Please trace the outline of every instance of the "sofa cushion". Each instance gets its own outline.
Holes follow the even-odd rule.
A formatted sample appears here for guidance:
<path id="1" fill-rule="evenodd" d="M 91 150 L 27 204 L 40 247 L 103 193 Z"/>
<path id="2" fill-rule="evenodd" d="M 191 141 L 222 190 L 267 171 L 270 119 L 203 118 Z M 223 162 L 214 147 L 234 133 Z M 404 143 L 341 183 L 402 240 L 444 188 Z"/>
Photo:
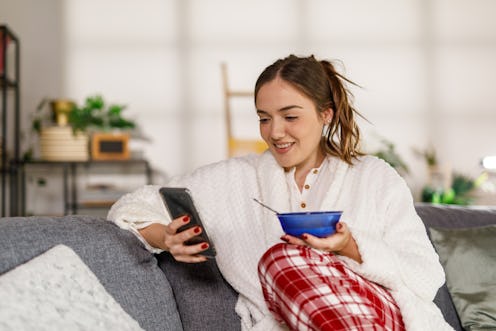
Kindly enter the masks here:
<path id="1" fill-rule="evenodd" d="M 463 326 L 467 330 L 496 329 L 496 225 L 482 227 L 454 229 L 436 228 L 430 228 L 431 238 L 440 257 L 441 262 L 446 272 L 447 284 Z"/>
<path id="2" fill-rule="evenodd" d="M 39 256 L 5 273 L 0 276 L 0 330 L 81 330 L 104 331 L 112 330 L 143 331 L 136 321 L 129 316 L 122 308 L 108 293 L 95 276 L 73 250 L 64 245 L 57 245 Z"/>
<path id="3" fill-rule="evenodd" d="M 473 227 L 496 224 L 496 210 L 483 207 L 467 207 L 451 205 L 439 205 L 424 203 L 417 203 L 415 207 L 418 214 L 424 223 L 430 236 L 429 227 L 452 228 L 460 228 Z M 446 320 L 456 331 L 463 331 L 461 324 L 446 283 L 439 290 L 434 300 L 436 304 L 441 310 Z"/>
<path id="4" fill-rule="evenodd" d="M 62 244 L 72 248 L 97 277 L 104 287 L 129 315 L 139 323 L 141 327 L 147 330 L 182 330 L 181 324 L 170 286 L 165 276 L 157 266 L 157 262 L 153 255 L 149 253 L 131 232 L 120 229 L 114 224 L 103 219 L 86 216 L 67 216 L 58 218 L 48 217 L 4 218 L 0 219 L 0 274 L 30 260 L 58 244 Z"/>
<path id="5" fill-rule="evenodd" d="M 235 306 L 237 301 L 238 295 L 230 285 L 224 280 L 214 259 L 205 262 L 196 264 L 192 264 L 177 262 L 167 251 L 157 256 L 159 265 L 166 275 L 173 289 L 179 313 L 183 323 L 184 330 L 226 330 L 233 331 L 241 329 L 241 322 L 239 317 L 235 312 Z"/>

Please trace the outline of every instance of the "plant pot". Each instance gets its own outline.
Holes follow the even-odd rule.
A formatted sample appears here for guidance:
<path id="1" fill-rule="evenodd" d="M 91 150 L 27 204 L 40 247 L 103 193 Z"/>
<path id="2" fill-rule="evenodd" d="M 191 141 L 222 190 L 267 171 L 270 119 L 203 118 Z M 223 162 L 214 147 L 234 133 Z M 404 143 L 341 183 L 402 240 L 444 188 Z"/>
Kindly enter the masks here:
<path id="1" fill-rule="evenodd" d="M 70 126 L 54 126 L 42 129 L 40 137 L 40 143 L 41 159 L 48 161 L 89 161 L 89 150 L 88 146 L 89 142 L 88 134 L 79 132 L 75 136 Z"/>

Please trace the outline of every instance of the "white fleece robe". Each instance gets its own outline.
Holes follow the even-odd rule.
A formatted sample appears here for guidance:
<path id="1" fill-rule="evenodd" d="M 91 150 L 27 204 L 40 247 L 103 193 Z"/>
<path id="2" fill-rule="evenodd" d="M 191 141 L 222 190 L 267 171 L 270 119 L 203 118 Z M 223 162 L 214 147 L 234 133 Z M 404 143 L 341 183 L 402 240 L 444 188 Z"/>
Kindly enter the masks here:
<path id="1" fill-rule="evenodd" d="M 422 222 L 415 211 L 411 194 L 403 179 L 385 162 L 374 157 L 362 157 L 351 166 L 336 158 L 331 158 L 332 183 L 322 203 L 321 210 L 343 210 L 342 220 L 347 223 L 358 246 L 363 261 L 362 265 L 346 257 L 339 256 L 353 271 L 389 289 L 401 310 L 406 329 L 410 331 L 453 330 L 443 319 L 441 312 L 432 301 L 437 291 L 444 282 L 444 273 Z M 217 253 L 216 261 L 224 277 L 239 294 L 236 310 L 242 320 L 242 330 L 280 330 L 281 326 L 273 319 L 265 304 L 257 273 L 257 265 L 260 258 L 267 249 L 279 241 L 283 231 L 275 215 L 255 203 L 251 198 L 257 198 L 280 212 L 291 211 L 289 193 L 284 171 L 268 151 L 260 156 L 254 155 L 226 160 L 200 168 L 188 175 L 174 178 L 163 186 L 188 187 L 191 191 L 207 232 L 216 247 Z M 158 192 L 159 186 L 149 185 L 124 196 L 112 206 L 107 218 L 121 227 L 134 232 L 151 252 L 158 253 L 162 251 L 149 246 L 139 235 L 137 230 L 154 222 L 166 224 L 171 222 Z"/>

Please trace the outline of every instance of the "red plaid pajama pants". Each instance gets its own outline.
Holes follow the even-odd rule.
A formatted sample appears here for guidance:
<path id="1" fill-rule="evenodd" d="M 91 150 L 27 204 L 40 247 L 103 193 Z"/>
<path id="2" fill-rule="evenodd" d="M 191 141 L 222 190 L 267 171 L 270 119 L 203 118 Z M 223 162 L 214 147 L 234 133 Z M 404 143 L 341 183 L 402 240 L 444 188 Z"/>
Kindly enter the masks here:
<path id="1" fill-rule="evenodd" d="M 267 251 L 261 259 L 259 265 L 259 275 L 265 299 L 269 309 L 279 322 L 284 322 L 292 330 L 392 330 L 397 331 L 405 329 L 400 311 L 390 293 L 379 285 L 365 279 L 347 268 L 334 254 L 316 251 L 305 246 L 299 246 L 281 243 L 274 246 Z"/>

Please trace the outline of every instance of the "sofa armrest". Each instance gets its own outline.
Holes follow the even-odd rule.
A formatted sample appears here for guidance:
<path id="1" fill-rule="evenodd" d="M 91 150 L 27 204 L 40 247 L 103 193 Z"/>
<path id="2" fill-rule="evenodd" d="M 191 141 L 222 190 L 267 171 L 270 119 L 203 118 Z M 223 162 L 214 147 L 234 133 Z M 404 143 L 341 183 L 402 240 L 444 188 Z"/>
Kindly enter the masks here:
<path id="1" fill-rule="evenodd" d="M 429 227 L 452 228 L 459 228 L 476 227 L 496 224 L 496 209 L 484 207 L 468 207 L 452 205 L 437 205 L 421 203 L 417 203 L 415 207 L 418 214 L 428 229 Z"/>
<path id="2" fill-rule="evenodd" d="M 145 250 L 143 246 L 133 234 L 118 227 L 114 224 L 103 219 L 86 216 L 66 216 L 64 217 L 30 217 L 0 218 L 0 275 L 9 270 L 32 259 L 58 244 L 62 244 L 72 248 L 97 277 L 108 293 L 120 304 L 122 308 L 146 330 L 182 330 L 181 322 L 176 307 L 171 289 L 166 278 L 157 265 L 157 261 L 152 254 Z"/>
<path id="3" fill-rule="evenodd" d="M 492 224 L 496 224 L 496 209 L 481 207 L 470 207 L 447 205 L 437 205 L 420 203 L 416 205 L 416 211 L 421 218 L 425 226 L 430 237 L 429 227 L 439 228 L 462 228 L 486 226 Z M 464 331 L 462 326 L 446 284 L 444 284 L 439 290 L 434 300 L 436 304 L 440 309 L 447 322 L 456 330 Z"/>

